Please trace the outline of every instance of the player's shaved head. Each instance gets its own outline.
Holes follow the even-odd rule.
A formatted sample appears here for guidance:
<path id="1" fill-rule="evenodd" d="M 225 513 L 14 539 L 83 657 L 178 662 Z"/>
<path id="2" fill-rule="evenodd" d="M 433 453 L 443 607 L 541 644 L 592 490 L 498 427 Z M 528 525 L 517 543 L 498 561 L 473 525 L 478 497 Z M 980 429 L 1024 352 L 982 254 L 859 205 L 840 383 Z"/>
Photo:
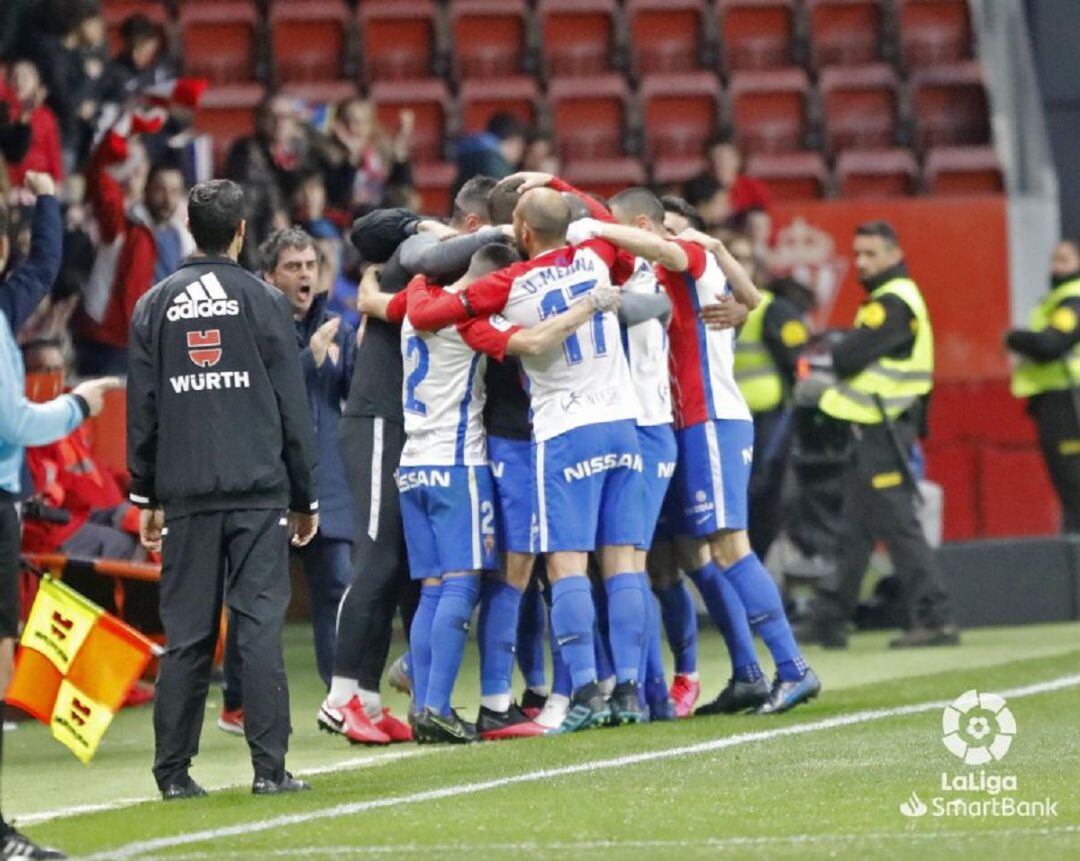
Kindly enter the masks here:
<path id="1" fill-rule="evenodd" d="M 642 218 L 647 218 L 654 227 L 660 227 L 664 220 L 664 208 L 657 196 L 647 188 L 635 187 L 621 191 L 610 199 L 610 206 L 613 214 L 620 223 L 641 225 L 636 223 Z"/>
<path id="2" fill-rule="evenodd" d="M 488 213 L 492 224 L 496 226 L 512 224 L 514 210 L 521 196 L 518 190 L 525 180 L 518 177 L 510 177 L 499 182 L 489 191 L 487 203 Z"/>
<path id="3" fill-rule="evenodd" d="M 582 199 L 575 194 L 568 192 L 561 192 L 570 209 L 571 221 L 574 221 L 590 217 L 589 209 Z"/>
<path id="4" fill-rule="evenodd" d="M 500 242 L 495 242 L 483 246 L 474 253 L 471 259 L 468 274 L 471 278 L 475 279 L 505 268 L 522 260 L 517 250 L 507 244 Z"/>
<path id="5" fill-rule="evenodd" d="M 561 243 L 565 241 L 566 232 L 571 220 L 570 208 L 560 192 L 544 187 L 531 189 L 522 196 L 514 212 L 516 228 L 519 223 L 527 227 L 537 243 L 550 244 Z"/>

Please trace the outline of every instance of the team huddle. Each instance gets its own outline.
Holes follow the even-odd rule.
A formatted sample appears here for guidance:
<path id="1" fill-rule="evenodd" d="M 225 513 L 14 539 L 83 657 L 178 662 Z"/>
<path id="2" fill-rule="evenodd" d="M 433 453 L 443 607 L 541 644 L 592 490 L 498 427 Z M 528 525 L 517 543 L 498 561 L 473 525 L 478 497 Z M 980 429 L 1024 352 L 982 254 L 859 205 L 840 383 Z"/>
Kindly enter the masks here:
<path id="1" fill-rule="evenodd" d="M 511 195 L 513 224 L 474 253 L 463 277 L 441 286 L 420 274 L 397 294 L 380 292 L 377 268 L 370 267 L 360 287 L 361 312 L 401 326 L 402 395 L 405 441 L 396 475 L 410 577 L 421 582 L 420 600 L 410 626 L 408 655 L 392 669 L 392 680 L 412 693 L 411 735 L 420 743 L 510 738 L 688 716 L 699 698 L 695 610 L 681 570 L 693 581 L 730 651 L 732 678 L 717 698 L 696 713 L 783 712 L 817 695 L 821 683 L 804 661 L 787 620 L 780 592 L 747 541 L 747 487 L 753 454 L 753 423 L 733 374 L 735 328 L 717 312 L 725 302 L 753 308 L 761 299 L 749 276 L 720 242 L 691 228 L 647 189 L 626 189 L 604 204 L 545 174 L 517 174 L 491 188 L 492 220 L 497 222 L 495 197 Z M 475 725 L 459 717 L 450 705 L 473 612 L 480 605 L 481 708 Z M 553 676 L 547 685 L 544 664 L 544 602 L 533 580 L 546 577 Z M 753 634 L 759 634 L 777 666 L 771 686 L 757 660 Z M 675 680 L 667 685 L 661 649 L 661 626 L 675 655 Z M 528 686 L 519 706 L 510 691 L 516 657 Z M 344 733 L 326 702 L 319 723 Z"/>

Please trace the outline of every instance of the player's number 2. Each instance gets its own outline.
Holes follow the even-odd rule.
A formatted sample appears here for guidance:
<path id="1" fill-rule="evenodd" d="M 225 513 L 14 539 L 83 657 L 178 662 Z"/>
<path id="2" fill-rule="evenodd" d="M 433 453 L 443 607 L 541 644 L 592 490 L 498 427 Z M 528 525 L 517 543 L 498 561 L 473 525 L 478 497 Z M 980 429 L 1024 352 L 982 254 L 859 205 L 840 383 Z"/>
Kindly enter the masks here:
<path id="1" fill-rule="evenodd" d="M 406 385 L 405 410 L 421 415 L 427 415 L 427 406 L 416 397 L 416 389 L 426 376 L 429 368 L 429 351 L 425 342 L 415 334 L 408 339 L 406 347 L 406 358 L 412 361 L 415 355 L 416 366 L 407 378 Z"/>
<path id="2" fill-rule="evenodd" d="M 542 319 L 566 312 L 569 307 L 563 293 L 563 287 L 549 291 L 542 299 L 540 305 Z M 607 351 L 602 312 L 598 312 L 592 317 L 591 332 L 595 356 L 604 356 Z M 567 338 L 563 344 L 564 354 L 569 365 L 578 364 L 582 359 L 582 352 L 579 337 L 576 332 Z M 570 297 L 575 298 L 591 290 L 597 283 L 594 279 L 573 284 L 569 289 Z"/>

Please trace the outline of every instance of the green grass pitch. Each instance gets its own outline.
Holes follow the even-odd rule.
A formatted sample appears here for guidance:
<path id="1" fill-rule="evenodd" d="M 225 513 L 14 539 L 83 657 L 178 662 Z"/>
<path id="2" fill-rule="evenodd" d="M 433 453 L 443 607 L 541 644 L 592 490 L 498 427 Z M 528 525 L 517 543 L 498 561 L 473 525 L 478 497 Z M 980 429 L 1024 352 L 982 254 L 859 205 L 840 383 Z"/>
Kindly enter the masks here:
<path id="1" fill-rule="evenodd" d="M 309 775 L 315 790 L 297 797 L 257 799 L 249 795 L 250 769 L 243 741 L 214 728 L 221 694 L 211 691 L 202 744 L 192 775 L 213 791 L 210 798 L 166 805 L 153 799 L 151 711 L 147 706 L 119 714 L 92 765 L 84 768 L 39 725 L 25 724 L 5 738 L 4 811 L 32 836 L 81 857 L 160 859 L 363 858 L 424 857 L 471 859 L 509 853 L 535 857 L 679 858 L 1076 859 L 1080 850 L 1080 624 L 967 631 L 962 648 L 896 653 L 886 649 L 886 634 L 856 635 L 851 651 L 806 653 L 826 687 L 820 699 L 785 716 L 700 719 L 459 748 L 401 746 L 371 751 L 315 731 L 315 712 L 321 696 L 306 628 L 287 630 L 294 731 L 289 767 Z M 960 762 L 942 744 L 942 704 L 969 690 L 1010 692 L 1055 681 L 1009 698 L 1018 731 L 1005 758 L 980 769 Z M 1015 776 L 1016 788 L 997 796 L 1056 801 L 1056 816 L 934 816 L 933 801 L 993 801 L 986 791 L 942 790 L 941 781 L 980 773 Z M 714 696 L 726 677 L 726 654 L 716 637 L 703 631 L 700 651 L 705 698 Z M 477 651 L 472 643 L 454 700 L 471 716 L 477 701 Z M 899 808 L 914 792 L 929 808 L 924 817 L 905 817 Z M 387 704 L 403 715 L 404 698 L 390 693 Z"/>

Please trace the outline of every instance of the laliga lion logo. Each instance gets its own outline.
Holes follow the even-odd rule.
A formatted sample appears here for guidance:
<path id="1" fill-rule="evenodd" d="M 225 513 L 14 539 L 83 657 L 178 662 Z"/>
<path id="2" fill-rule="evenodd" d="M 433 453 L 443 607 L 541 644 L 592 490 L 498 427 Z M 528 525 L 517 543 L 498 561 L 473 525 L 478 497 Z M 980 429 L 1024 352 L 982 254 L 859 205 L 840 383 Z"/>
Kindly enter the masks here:
<path id="1" fill-rule="evenodd" d="M 1017 730 L 1016 722 L 1003 697 L 990 693 L 980 693 L 973 689 L 964 693 L 944 709 L 942 716 L 943 742 L 949 751 L 969 765 L 980 765 L 1003 758 L 1009 749 Z"/>

